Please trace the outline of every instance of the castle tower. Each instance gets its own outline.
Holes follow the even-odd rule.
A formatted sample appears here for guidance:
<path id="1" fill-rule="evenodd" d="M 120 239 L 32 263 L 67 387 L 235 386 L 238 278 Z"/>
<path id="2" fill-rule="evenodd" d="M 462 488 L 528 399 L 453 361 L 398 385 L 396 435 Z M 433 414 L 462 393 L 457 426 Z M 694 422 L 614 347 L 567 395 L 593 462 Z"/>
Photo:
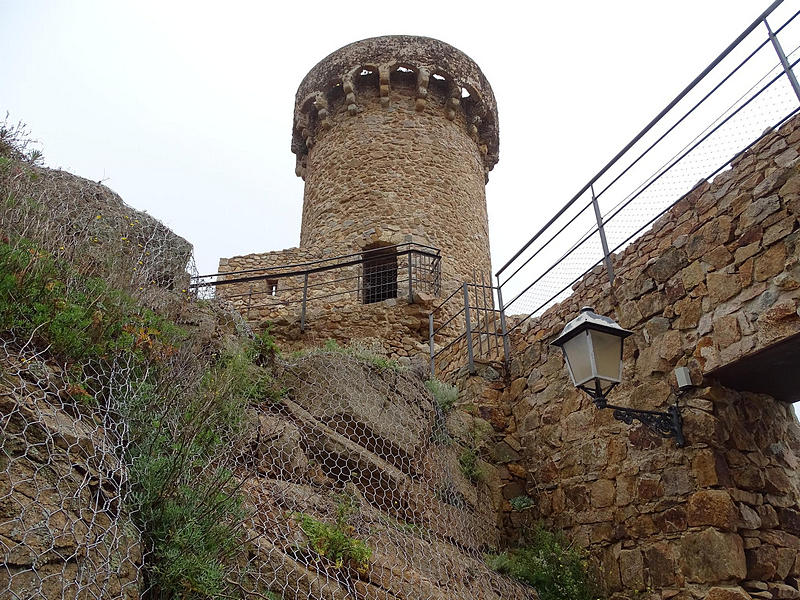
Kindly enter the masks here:
<path id="1" fill-rule="evenodd" d="M 297 157 L 296 173 L 305 180 L 300 248 L 316 249 L 344 253 L 411 241 L 434 246 L 442 250 L 442 272 L 445 285 L 491 274 L 485 187 L 488 174 L 498 160 L 498 122 L 496 104 L 491 87 L 476 63 L 458 49 L 435 39 L 411 36 L 383 36 L 352 43 L 328 55 L 306 75 L 296 94 L 292 148 Z"/>

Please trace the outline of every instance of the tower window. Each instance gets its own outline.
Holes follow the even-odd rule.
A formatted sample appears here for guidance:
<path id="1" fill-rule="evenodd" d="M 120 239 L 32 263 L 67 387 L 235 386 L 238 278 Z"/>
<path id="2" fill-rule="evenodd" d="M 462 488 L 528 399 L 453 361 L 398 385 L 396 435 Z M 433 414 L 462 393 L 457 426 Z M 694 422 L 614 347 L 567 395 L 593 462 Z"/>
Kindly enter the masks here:
<path id="1" fill-rule="evenodd" d="M 267 280 L 266 283 L 267 294 L 270 296 L 276 296 L 278 288 L 278 280 Z"/>
<path id="2" fill-rule="evenodd" d="M 398 286 L 397 281 L 397 262 L 396 249 L 392 247 L 385 248 L 378 247 L 365 250 L 362 256 L 363 288 L 363 302 L 366 304 L 378 302 L 388 299 L 397 297 Z"/>

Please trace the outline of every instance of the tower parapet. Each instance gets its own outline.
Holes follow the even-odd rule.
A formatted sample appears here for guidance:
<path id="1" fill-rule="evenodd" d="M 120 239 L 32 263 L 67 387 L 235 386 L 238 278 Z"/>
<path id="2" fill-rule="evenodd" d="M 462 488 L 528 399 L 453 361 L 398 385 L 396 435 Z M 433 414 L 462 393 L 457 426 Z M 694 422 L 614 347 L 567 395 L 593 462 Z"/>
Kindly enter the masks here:
<path id="1" fill-rule="evenodd" d="M 429 101 L 441 107 L 441 114 L 452 122 L 460 112 L 468 135 L 474 139 L 482 155 L 486 175 L 498 161 L 499 135 L 496 101 L 490 84 L 475 62 L 453 46 L 432 38 L 401 35 L 370 38 L 344 46 L 321 61 L 305 76 L 296 93 L 292 142 L 292 151 L 297 157 L 297 175 L 305 177 L 308 152 L 315 142 L 319 131 L 332 127 L 331 114 L 343 106 L 351 117 L 364 110 L 364 101 L 378 91 L 381 104 L 385 109 L 390 106 L 392 90 L 406 94 L 413 88 L 415 110 L 422 112 Z"/>

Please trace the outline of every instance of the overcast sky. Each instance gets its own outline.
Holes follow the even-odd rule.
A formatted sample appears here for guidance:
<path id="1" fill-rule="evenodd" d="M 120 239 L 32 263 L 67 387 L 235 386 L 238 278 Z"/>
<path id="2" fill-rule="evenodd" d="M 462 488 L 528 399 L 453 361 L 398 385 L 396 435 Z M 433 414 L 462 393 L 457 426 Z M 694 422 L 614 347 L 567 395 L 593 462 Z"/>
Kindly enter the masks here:
<path id="1" fill-rule="evenodd" d="M 415 34 L 440 38 L 465 52 L 480 65 L 495 90 L 499 109 L 500 161 L 491 174 L 487 189 L 493 262 L 496 269 L 566 200 L 768 5 L 768 0 L 721 0 L 522 2 L 393 3 L 385 2 L 147 2 L 0 0 L 0 111 L 27 123 L 43 148 L 46 163 L 107 184 L 129 204 L 160 219 L 194 244 L 200 273 L 215 272 L 219 257 L 292 247 L 298 245 L 303 181 L 295 176 L 290 141 L 294 92 L 306 72 L 327 54 L 352 41 L 384 34 Z M 798 0 L 786 0 L 780 15 L 798 10 Z"/>

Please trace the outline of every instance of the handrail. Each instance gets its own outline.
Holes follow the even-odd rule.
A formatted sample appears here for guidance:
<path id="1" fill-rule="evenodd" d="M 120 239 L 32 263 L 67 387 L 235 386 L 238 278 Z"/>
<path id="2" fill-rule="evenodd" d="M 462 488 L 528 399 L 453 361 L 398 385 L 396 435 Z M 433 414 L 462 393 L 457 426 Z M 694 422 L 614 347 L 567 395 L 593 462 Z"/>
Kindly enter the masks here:
<path id="1" fill-rule="evenodd" d="M 671 110 L 689 93 L 723 60 L 778 7 L 782 4 L 783 0 L 776 0 L 758 17 L 719 55 L 654 118 L 599 171 L 581 189 L 574 197 L 570 200 L 494 274 L 498 278 L 517 258 L 546 231 L 581 197 L 621 158 Z"/>
<path id="2" fill-rule="evenodd" d="M 278 279 L 288 277 L 294 277 L 333 270 L 362 264 L 365 256 L 369 256 L 370 250 L 377 250 L 396 249 L 403 246 L 409 246 L 409 248 L 396 253 L 396 256 L 407 256 L 411 254 L 428 257 L 437 260 L 441 258 L 440 250 L 432 247 L 413 243 L 406 243 L 367 250 L 362 253 L 356 253 L 325 259 L 294 264 L 235 271 L 210 275 L 199 275 L 191 278 L 195 281 L 188 286 L 192 289 L 244 283 L 269 279 Z M 317 267 L 288 271 L 284 270 L 295 267 L 304 267 L 318 264 L 323 262 L 332 263 Z M 230 278 L 231 275 L 237 275 L 243 273 L 259 273 L 258 275 Z M 211 281 L 202 281 L 206 278 L 217 277 L 224 276 L 226 279 Z M 344 262 L 331 262 L 352 257 L 358 257 Z M 418 250 L 410 246 L 417 246 L 426 250 Z M 428 249 L 434 249 L 436 253 L 426 251 Z M 280 272 L 274 272 L 270 270 L 280 270 Z"/>
<path id="3" fill-rule="evenodd" d="M 404 243 L 388 246 L 383 246 L 376 248 L 366 249 L 360 252 L 353 253 L 326 258 L 274 267 L 264 267 L 225 272 L 220 272 L 209 274 L 192 276 L 191 280 L 198 280 L 206 278 L 234 275 L 249 273 L 261 273 L 274 269 L 286 269 L 306 266 L 335 261 L 353 257 L 359 257 L 359 262 L 366 255 L 372 252 L 384 251 L 409 246 L 409 248 L 397 254 L 399 256 L 406 255 L 410 252 L 416 251 L 411 247 L 425 249 L 415 252 L 432 257 L 441 257 L 441 250 L 435 247 L 415 242 L 404 242 Z M 434 251 L 429 253 L 423 250 L 427 250 Z M 341 266 L 338 262 L 334 266 Z"/>

